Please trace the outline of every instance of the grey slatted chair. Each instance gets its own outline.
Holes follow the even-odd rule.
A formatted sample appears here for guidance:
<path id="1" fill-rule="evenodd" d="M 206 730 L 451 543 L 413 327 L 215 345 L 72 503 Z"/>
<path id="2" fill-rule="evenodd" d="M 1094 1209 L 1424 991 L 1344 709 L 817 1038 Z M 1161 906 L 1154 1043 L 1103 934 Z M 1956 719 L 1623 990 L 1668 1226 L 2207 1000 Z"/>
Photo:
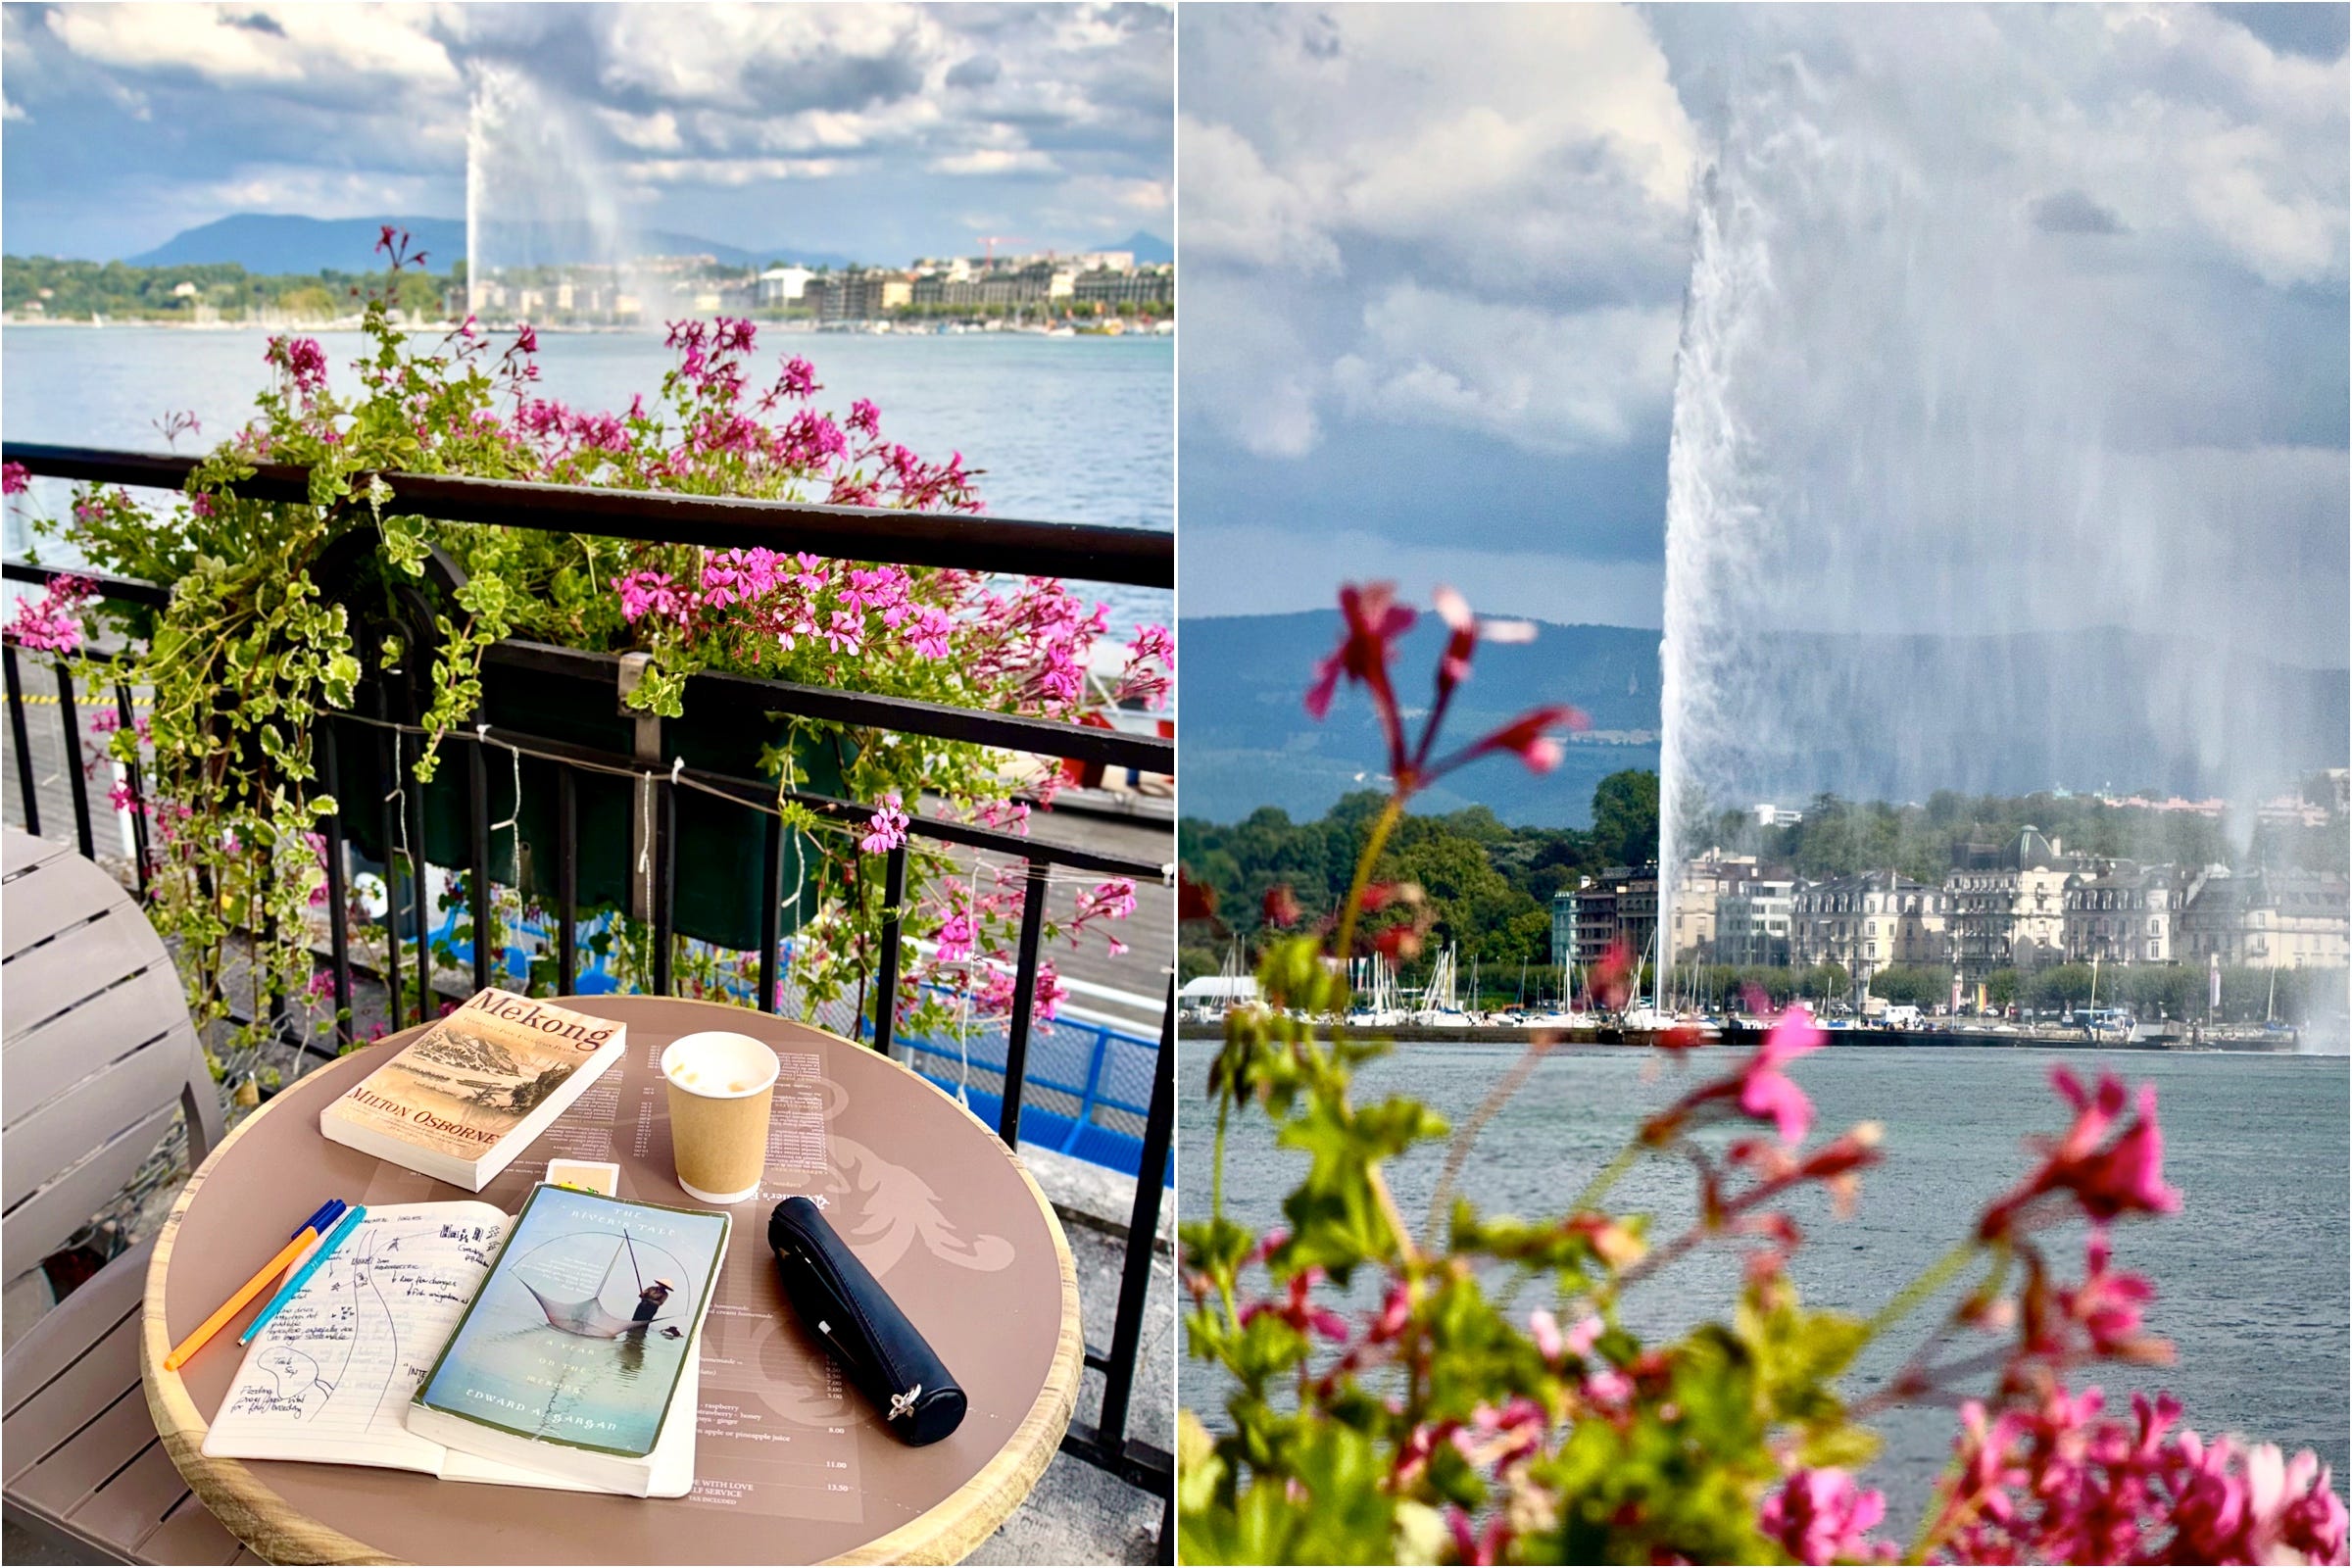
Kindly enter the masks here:
<path id="1" fill-rule="evenodd" d="M 135 904 L 108 874 L 68 848 L 0 828 L 0 1278 L 13 1279 L 59 1248 L 128 1183 L 184 1105 L 192 1166 L 221 1140 L 222 1114 L 169 954 Z M 117 1258 L 38 1321 L 0 1362 L 0 1450 L 7 1519 L 73 1549 L 123 1561 L 231 1563 L 243 1549 L 187 1490 L 158 1439 L 141 1387 L 138 1336 L 151 1241 Z"/>

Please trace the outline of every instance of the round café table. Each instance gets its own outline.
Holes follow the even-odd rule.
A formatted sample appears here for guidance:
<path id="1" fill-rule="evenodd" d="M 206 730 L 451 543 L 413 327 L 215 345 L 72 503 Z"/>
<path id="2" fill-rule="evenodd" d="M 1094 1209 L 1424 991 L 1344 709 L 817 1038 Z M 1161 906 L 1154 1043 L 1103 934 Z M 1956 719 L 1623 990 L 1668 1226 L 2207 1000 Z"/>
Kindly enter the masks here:
<path id="1" fill-rule="evenodd" d="M 956 1562 L 977 1547 L 1026 1496 L 1059 1446 L 1083 1370 L 1075 1268 L 1056 1215 L 1017 1159 L 956 1101 L 902 1065 L 831 1034 L 745 1009 L 651 997 L 560 998 L 564 1004 L 628 1025 L 625 1056 L 478 1196 L 322 1139 L 318 1113 L 418 1032 L 412 1029 L 296 1081 L 232 1132 L 189 1181 L 162 1229 L 148 1272 L 141 1365 L 149 1404 L 167 1450 L 192 1490 L 257 1556 L 283 1563 L 631 1563 Z M 764 1186 L 757 1199 L 733 1207 L 733 1233 L 702 1342 L 695 1491 L 664 1500 L 443 1481 L 419 1473 L 347 1465 L 208 1458 L 201 1444 L 244 1357 L 233 1339 L 260 1309 L 258 1300 L 176 1372 L 162 1359 L 330 1196 L 372 1206 L 475 1198 L 514 1213 L 551 1155 L 616 1161 L 622 1199 L 702 1207 L 675 1184 L 659 1054 L 678 1035 L 716 1027 L 751 1034 L 776 1050 L 780 1063 Z M 768 1210 L 793 1193 L 809 1196 L 938 1351 L 970 1399 L 965 1419 L 952 1437 L 919 1449 L 900 1444 L 791 1313 L 764 1239 Z"/>

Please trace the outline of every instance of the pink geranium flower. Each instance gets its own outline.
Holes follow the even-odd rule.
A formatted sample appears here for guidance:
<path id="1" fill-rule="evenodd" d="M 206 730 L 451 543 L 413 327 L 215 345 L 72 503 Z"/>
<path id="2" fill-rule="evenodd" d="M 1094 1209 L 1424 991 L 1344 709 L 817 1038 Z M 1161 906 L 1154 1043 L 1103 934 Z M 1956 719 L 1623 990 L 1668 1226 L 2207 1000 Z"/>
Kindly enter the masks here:
<path id="1" fill-rule="evenodd" d="M 1791 1079 L 1780 1070 L 1788 1062 L 1821 1048 L 1826 1041 L 1821 1030 L 1814 1025 L 1809 1010 L 1799 1004 L 1784 1012 L 1740 1074 L 1739 1105 L 1750 1118 L 1773 1121 L 1783 1142 L 1791 1147 L 1801 1144 L 1811 1123 L 1812 1107 L 1809 1100 Z"/>
<path id="2" fill-rule="evenodd" d="M 1784 1143 L 1792 1149 L 1803 1142 L 1812 1118 L 1812 1104 L 1799 1087 L 1781 1069 L 1797 1057 L 1821 1048 L 1826 1038 L 1800 1004 L 1783 1012 L 1755 1053 L 1729 1075 L 1700 1086 L 1644 1124 L 1642 1138 L 1654 1147 L 1670 1143 L 1704 1109 L 1729 1103 L 1748 1118 L 1771 1122 Z"/>
<path id="3" fill-rule="evenodd" d="M 859 841 L 860 850 L 866 854 L 884 854 L 901 847 L 906 841 L 906 832 L 910 819 L 902 808 L 901 797 L 896 791 L 883 794 L 869 820 L 866 833 Z"/>
<path id="4" fill-rule="evenodd" d="M 1812 1565 L 1893 1554 L 1892 1547 L 1871 1544 L 1866 1537 L 1886 1516 L 1884 1494 L 1860 1489 L 1852 1477 L 1840 1468 L 1797 1470 L 1776 1491 L 1766 1495 L 1758 1514 L 1758 1525 L 1797 1561 Z"/>
<path id="5" fill-rule="evenodd" d="M 2096 1092 L 2087 1091 L 2069 1068 L 2062 1064 L 2052 1067 L 2052 1084 L 2075 1109 L 2075 1121 L 2059 1139 L 2044 1142 L 2045 1161 L 2022 1185 L 1987 1208 L 1980 1220 L 1979 1237 L 1989 1242 L 2014 1233 L 2034 1211 L 2048 1208 L 2042 1199 L 2071 1194 L 2088 1219 L 2102 1223 L 2130 1213 L 2167 1214 L 2179 1210 L 2181 1195 L 2162 1181 L 2162 1139 L 2154 1085 L 2143 1085 L 2137 1097 L 2135 1119 L 2111 1143 L 2104 1142 L 2124 1109 L 2128 1090 L 2114 1074 L 2102 1073 Z"/>

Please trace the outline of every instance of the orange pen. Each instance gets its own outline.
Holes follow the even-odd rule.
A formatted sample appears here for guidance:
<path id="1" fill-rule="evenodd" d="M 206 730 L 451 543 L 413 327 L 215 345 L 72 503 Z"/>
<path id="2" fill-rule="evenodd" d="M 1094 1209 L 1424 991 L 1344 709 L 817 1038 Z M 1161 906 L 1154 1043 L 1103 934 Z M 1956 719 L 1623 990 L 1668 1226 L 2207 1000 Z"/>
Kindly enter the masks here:
<path id="1" fill-rule="evenodd" d="M 330 1200 L 298 1230 L 286 1246 L 267 1265 L 170 1352 L 163 1363 L 165 1370 L 176 1370 L 214 1337 L 298 1256 L 347 1205 L 341 1200 Z"/>

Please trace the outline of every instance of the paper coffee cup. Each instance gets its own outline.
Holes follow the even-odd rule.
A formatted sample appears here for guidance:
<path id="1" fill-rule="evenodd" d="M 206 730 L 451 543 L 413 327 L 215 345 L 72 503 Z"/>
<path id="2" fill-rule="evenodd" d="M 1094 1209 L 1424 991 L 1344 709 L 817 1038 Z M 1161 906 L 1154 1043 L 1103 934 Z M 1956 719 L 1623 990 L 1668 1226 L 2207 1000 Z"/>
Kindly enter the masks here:
<path id="1" fill-rule="evenodd" d="M 680 1186 L 694 1198 L 715 1205 L 735 1204 L 757 1196 L 764 1169 L 772 1092 L 780 1067 L 772 1048 L 750 1036 L 712 1030 L 679 1037 L 664 1050 L 660 1062 L 666 1085 L 675 1170 Z"/>

